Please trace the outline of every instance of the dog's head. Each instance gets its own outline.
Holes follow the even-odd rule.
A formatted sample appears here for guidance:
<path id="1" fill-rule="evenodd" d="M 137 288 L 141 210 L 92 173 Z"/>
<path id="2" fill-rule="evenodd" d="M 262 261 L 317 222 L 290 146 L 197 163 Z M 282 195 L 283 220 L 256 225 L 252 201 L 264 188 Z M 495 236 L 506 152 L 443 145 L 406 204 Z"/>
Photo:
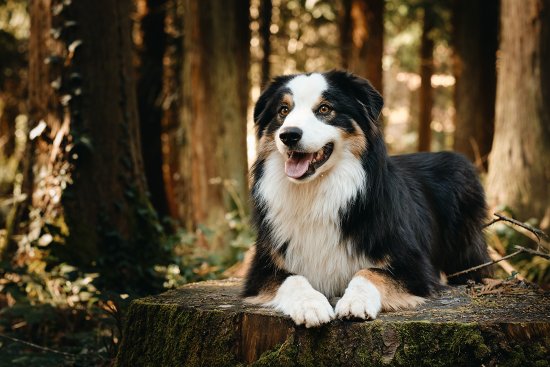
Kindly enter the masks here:
<path id="1" fill-rule="evenodd" d="M 260 143 L 260 155 L 280 153 L 284 160 L 284 171 L 291 181 L 298 183 L 311 181 L 328 171 L 341 160 L 354 156 L 359 159 L 366 153 L 367 147 L 374 137 L 379 136 L 380 128 L 377 121 L 383 105 L 383 99 L 367 80 L 342 71 L 332 71 L 327 73 L 302 74 L 278 77 L 267 87 L 260 97 L 255 107 L 254 118 Z"/>

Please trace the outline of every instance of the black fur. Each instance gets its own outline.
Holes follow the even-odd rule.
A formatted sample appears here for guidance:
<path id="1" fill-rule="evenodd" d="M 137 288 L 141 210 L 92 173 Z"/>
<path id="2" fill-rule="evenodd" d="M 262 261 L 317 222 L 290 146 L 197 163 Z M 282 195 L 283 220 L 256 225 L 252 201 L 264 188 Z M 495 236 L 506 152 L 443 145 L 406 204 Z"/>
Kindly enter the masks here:
<path id="1" fill-rule="evenodd" d="M 482 226 L 486 212 L 484 193 L 472 164 L 459 154 L 449 152 L 412 154 L 389 157 L 382 136 L 378 118 L 383 105 L 383 99 L 368 81 L 342 71 L 334 71 L 323 74 L 330 85 L 324 96 L 336 107 L 337 117 L 328 122 L 347 131 L 353 130 L 350 120 L 357 122 L 366 138 L 367 147 L 360 158 L 367 177 L 364 195 L 358 195 L 353 202 L 340 212 L 342 234 L 347 239 L 351 239 L 358 254 L 363 253 L 374 261 L 385 261 L 389 263 L 387 273 L 414 295 L 428 296 L 440 287 L 440 270 L 448 274 L 488 261 L 488 257 L 482 231 Z M 264 157 L 260 157 L 252 169 L 252 197 L 254 212 L 254 224 L 258 232 L 256 255 L 247 278 L 244 296 L 257 295 L 268 281 L 282 282 L 289 273 L 275 264 L 272 253 L 273 249 L 270 226 L 265 219 L 267 209 L 258 199 L 258 182 L 264 172 Z M 277 110 L 285 85 L 294 76 L 284 76 L 276 79 L 259 98 L 254 113 L 259 139 L 265 134 L 271 134 L 278 129 Z M 469 278 L 479 280 L 490 272 L 486 268 L 451 280 L 455 282 L 462 282 Z"/>

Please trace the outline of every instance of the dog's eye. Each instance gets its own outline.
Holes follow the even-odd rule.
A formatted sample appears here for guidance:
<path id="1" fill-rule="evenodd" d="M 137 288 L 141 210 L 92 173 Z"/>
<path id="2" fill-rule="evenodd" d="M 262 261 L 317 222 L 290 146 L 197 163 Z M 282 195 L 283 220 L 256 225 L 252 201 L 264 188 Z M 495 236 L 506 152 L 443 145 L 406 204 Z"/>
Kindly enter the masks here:
<path id="1" fill-rule="evenodd" d="M 288 106 L 284 105 L 280 107 L 278 111 L 279 114 L 284 117 L 285 115 L 286 117 L 289 113 L 289 109 Z"/>
<path id="2" fill-rule="evenodd" d="M 322 104 L 318 109 L 318 113 L 324 115 L 325 115 L 331 112 L 332 110 L 333 109 L 329 106 L 325 104 Z"/>
<path id="3" fill-rule="evenodd" d="M 284 117 L 288 115 L 290 111 L 288 107 L 289 106 L 284 105 L 280 107 L 278 112 L 280 116 Z"/>

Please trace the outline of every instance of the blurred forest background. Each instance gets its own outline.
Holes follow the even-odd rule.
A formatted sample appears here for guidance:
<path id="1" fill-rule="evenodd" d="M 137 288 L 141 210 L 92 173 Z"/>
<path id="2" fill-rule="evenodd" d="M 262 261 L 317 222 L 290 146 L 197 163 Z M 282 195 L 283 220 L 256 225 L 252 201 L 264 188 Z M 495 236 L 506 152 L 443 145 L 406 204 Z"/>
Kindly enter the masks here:
<path id="1" fill-rule="evenodd" d="M 247 170 L 256 152 L 251 110 L 262 89 L 274 75 L 345 68 L 369 79 L 386 99 L 381 119 L 391 154 L 419 151 L 457 150 L 470 158 L 479 169 L 491 208 L 546 231 L 550 226 L 550 0 L 207 0 L 95 0 L 0 0 L 0 366 L 110 365 L 117 350 L 126 305 L 132 299 L 189 282 L 242 274 L 240 263 L 255 239 L 249 223 Z M 487 236 L 494 259 L 515 252 L 516 245 L 547 252 L 548 242 L 502 221 L 487 228 Z M 550 285 L 550 261 L 521 251 L 509 260 L 500 276 L 525 278 L 546 288 Z"/>

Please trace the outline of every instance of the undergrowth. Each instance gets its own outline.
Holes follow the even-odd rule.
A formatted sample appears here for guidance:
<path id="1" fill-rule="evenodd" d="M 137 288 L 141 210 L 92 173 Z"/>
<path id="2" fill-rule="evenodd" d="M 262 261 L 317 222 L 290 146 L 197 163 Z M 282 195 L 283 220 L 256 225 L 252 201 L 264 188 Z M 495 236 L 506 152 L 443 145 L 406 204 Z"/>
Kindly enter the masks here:
<path id="1" fill-rule="evenodd" d="M 16 245 L 16 249 L 0 262 L 0 366 L 109 366 L 113 363 L 121 339 L 125 313 L 132 299 L 151 292 L 150 284 L 143 284 L 143 290 L 133 286 L 122 292 L 116 281 L 117 268 L 85 268 L 71 263 L 64 254 L 67 231 L 62 215 L 55 206 L 47 206 L 40 208 L 30 207 L 26 220 L 18 226 L 18 235 L 9 237 L 7 230 L 0 230 L 0 241 L 5 244 L 10 240 Z M 162 280 L 153 292 L 160 292 L 191 282 L 223 277 L 226 270 L 243 257 L 243 253 L 251 246 L 254 237 L 250 229 L 245 208 L 236 207 L 234 211 L 226 214 L 224 223 L 214 230 L 200 225 L 195 233 L 179 230 L 172 234 L 162 234 L 164 251 L 170 255 L 164 263 L 137 270 L 150 273 L 151 278 Z M 0 228 L 6 227 L 8 215 L 19 202 L 13 200 L 21 190 L 21 183 L 17 180 L 19 165 L 12 163 L 13 173 L 2 175 L 1 187 L 11 187 L 11 191 L 5 190 L 0 202 L 7 210 L 0 211 Z M 66 182 L 62 175 L 46 172 L 35 194 L 39 197 L 49 195 L 50 199 L 63 195 L 59 182 Z M 221 236 L 229 239 L 230 246 L 213 251 L 208 243 Z M 113 259 L 96 258 L 95 264 L 113 263 Z M 115 255 L 130 262 L 132 253 Z M 0 151 L 0 163 L 16 158 L 2 156 Z M 100 256 L 116 256 L 110 251 Z M 0 246 L 5 254 L 7 246 Z"/>
<path id="2" fill-rule="evenodd" d="M 97 273 L 87 273 L 65 262 L 61 262 L 53 255 L 51 247 L 45 245 L 42 235 L 33 241 L 11 261 L 0 263 L 0 366 L 107 366 L 113 363 L 121 337 L 124 315 L 131 300 L 135 298 L 137 294 L 119 293 L 99 288 L 96 284 L 101 275 Z M 214 252 L 197 245 L 197 234 L 180 231 L 168 237 L 165 245 L 171 249 L 172 256 L 168 265 L 158 265 L 152 270 L 165 281 L 158 292 L 192 282 L 223 277 L 226 270 L 242 257 L 243 252 L 250 246 L 252 236 L 247 225 L 238 218 L 239 231 L 229 247 L 222 252 Z M 234 222 L 236 217 L 228 215 Z M 228 226 L 236 225 L 228 222 Z"/>

